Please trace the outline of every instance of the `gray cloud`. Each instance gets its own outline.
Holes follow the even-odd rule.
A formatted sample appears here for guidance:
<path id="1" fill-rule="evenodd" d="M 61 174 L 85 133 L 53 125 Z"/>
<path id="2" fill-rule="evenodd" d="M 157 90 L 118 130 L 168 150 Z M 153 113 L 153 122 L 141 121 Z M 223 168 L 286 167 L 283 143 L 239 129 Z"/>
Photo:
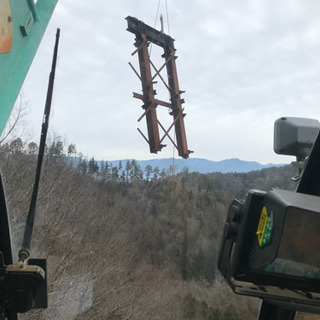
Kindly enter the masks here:
<path id="1" fill-rule="evenodd" d="M 170 34 L 175 40 L 178 55 L 177 64 L 181 89 L 186 90 L 184 107 L 187 114 L 185 120 L 189 148 L 196 152 L 191 156 L 219 160 L 232 157 L 263 162 L 282 162 L 288 160 L 273 153 L 273 122 L 281 116 L 295 116 L 319 118 L 318 106 L 319 96 L 319 74 L 320 24 L 318 20 L 320 5 L 317 1 L 302 2 L 298 0 L 276 1 L 214 1 L 168 0 Z M 52 124 L 56 131 L 78 146 L 79 151 L 106 160 L 125 158 L 145 159 L 172 156 L 172 148 L 168 140 L 168 148 L 157 155 L 149 154 L 147 145 L 135 128 L 145 126 L 136 122 L 142 111 L 140 101 L 132 98 L 132 91 L 141 92 L 140 83 L 128 65 L 128 60 L 137 65 L 137 56 L 132 57 L 134 35 L 126 31 L 126 15 L 134 16 L 152 26 L 155 22 L 158 1 L 140 0 L 119 0 L 116 5 L 105 1 L 60 0 L 25 84 L 24 91 L 32 106 L 31 120 L 39 131 L 56 28 L 61 27 L 61 38 L 54 101 Z M 161 1 L 160 10 L 166 18 L 165 1 Z M 157 60 L 156 49 L 152 49 L 152 59 Z"/>

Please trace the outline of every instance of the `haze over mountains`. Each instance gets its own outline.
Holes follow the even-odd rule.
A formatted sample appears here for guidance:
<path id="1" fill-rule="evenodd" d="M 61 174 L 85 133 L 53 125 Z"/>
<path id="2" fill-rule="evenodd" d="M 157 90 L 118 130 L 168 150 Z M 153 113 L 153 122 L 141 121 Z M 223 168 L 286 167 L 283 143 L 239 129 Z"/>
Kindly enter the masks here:
<path id="1" fill-rule="evenodd" d="M 199 158 L 179 159 L 165 158 L 167 159 L 157 159 L 136 161 L 143 171 L 149 165 L 154 168 L 157 167 L 161 170 L 163 169 L 167 170 L 171 167 L 174 167 L 176 173 L 180 172 L 186 168 L 187 168 L 189 172 L 197 172 L 202 173 L 219 172 L 223 173 L 234 172 L 248 172 L 258 170 L 265 168 L 276 166 L 281 166 L 284 164 L 268 164 L 264 165 L 254 161 L 244 161 L 236 158 L 219 161 L 213 161 Z M 123 159 L 125 160 L 107 161 L 116 167 L 119 163 L 121 161 L 124 166 L 127 161 L 132 161 L 132 159 Z"/>

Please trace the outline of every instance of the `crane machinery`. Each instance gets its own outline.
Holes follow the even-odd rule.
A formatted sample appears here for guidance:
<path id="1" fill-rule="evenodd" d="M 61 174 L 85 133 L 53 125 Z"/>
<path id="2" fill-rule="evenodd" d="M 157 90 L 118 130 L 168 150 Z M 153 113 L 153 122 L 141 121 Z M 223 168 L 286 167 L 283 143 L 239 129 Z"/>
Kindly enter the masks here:
<path id="1" fill-rule="evenodd" d="M 0 0 L 0 134 L 2 133 L 32 62 L 58 0 L 38 0 L 35 4 L 34 0 L 23 0 L 19 1 L 9 0 Z M 41 167 L 38 158 L 38 164 L 35 185 L 26 226 L 23 245 L 19 253 L 19 261 L 15 264 L 12 252 L 9 219 L 3 183 L 0 174 L 0 319 L 14 320 L 18 319 L 18 313 L 24 313 L 33 308 L 47 308 L 47 292 L 46 259 L 31 259 L 29 253 L 37 192 L 37 180 Z M 55 66 L 53 62 L 48 91 L 42 135 L 47 127 L 51 100 Z M 59 32 L 57 32 L 54 60 L 55 62 Z"/>
<path id="2" fill-rule="evenodd" d="M 244 201 L 234 200 L 230 205 L 224 229 L 219 255 L 218 268 L 236 294 L 258 297 L 263 300 L 260 311 L 259 320 L 294 320 L 297 311 L 320 314 L 320 256 L 319 252 L 320 240 L 319 234 L 320 222 L 320 145 L 319 122 L 313 119 L 282 117 L 275 122 L 274 133 L 274 149 L 277 154 L 296 155 L 299 173 L 294 179 L 299 182 L 295 192 L 275 189 L 267 191 L 255 190 L 249 191 Z"/>

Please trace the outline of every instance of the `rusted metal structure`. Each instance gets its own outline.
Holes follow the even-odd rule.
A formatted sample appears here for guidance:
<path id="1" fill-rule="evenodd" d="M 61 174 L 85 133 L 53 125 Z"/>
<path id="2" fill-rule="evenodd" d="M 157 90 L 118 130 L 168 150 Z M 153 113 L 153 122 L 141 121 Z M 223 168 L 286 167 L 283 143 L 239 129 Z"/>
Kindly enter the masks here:
<path id="1" fill-rule="evenodd" d="M 142 100 L 144 112 L 138 120 L 139 121 L 146 117 L 147 128 L 148 132 L 148 139 L 139 128 L 138 130 L 148 143 L 150 148 L 150 153 L 156 153 L 162 149 L 165 145 L 161 144 L 167 136 L 178 151 L 179 156 L 187 159 L 192 151 L 188 150 L 187 142 L 184 123 L 184 115 L 182 105 L 184 101 L 181 97 L 182 91 L 180 91 L 175 61 L 177 57 L 175 56 L 174 39 L 167 35 L 147 25 L 143 22 L 129 15 L 126 19 L 128 24 L 127 30 L 136 35 L 135 50 L 132 55 L 138 54 L 140 73 L 135 69 L 131 63 L 129 64 L 142 83 L 142 95 L 137 93 L 133 93 L 133 97 Z M 149 44 L 151 43 L 163 48 L 164 52 L 162 56 L 165 60 L 161 67 L 157 68 L 150 58 L 149 51 Z M 166 129 L 159 121 L 157 115 L 157 106 L 162 106 L 170 109 L 170 114 L 173 118 L 172 124 Z M 155 80 L 158 77 L 169 92 L 170 98 L 170 102 L 163 101 L 155 98 L 157 92 L 154 88 Z M 175 126 L 176 143 L 170 136 L 169 132 Z M 161 72 L 166 67 L 167 75 L 167 81 L 162 77 Z M 160 139 L 159 127 L 163 130 L 163 135 Z"/>

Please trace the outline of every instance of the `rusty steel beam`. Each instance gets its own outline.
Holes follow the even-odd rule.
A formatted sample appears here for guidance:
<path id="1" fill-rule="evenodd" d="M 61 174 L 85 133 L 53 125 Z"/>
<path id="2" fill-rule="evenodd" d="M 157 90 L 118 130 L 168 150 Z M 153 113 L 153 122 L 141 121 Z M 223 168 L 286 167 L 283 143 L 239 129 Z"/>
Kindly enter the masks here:
<path id="1" fill-rule="evenodd" d="M 126 19 L 128 23 L 128 31 L 136 34 L 136 40 L 135 44 L 136 48 L 132 55 L 138 53 L 140 69 L 140 75 L 129 62 L 131 67 L 141 81 L 143 94 L 133 93 L 134 97 L 142 100 L 144 112 L 138 121 L 146 116 L 148 134 L 149 139 L 142 135 L 149 144 L 150 152 L 155 153 L 161 150 L 163 146 L 161 143 L 166 136 L 170 139 L 173 144 L 178 150 L 179 156 L 187 159 L 192 151 L 188 150 L 187 142 L 184 123 L 184 113 L 181 105 L 185 102 L 179 95 L 185 91 L 180 92 L 175 60 L 175 56 L 174 39 L 160 31 L 156 30 L 135 18 L 128 16 Z M 158 70 L 150 59 L 148 49 L 149 42 L 155 44 L 163 48 L 164 53 L 161 57 L 165 58 L 165 62 Z M 173 117 L 173 122 L 169 129 L 165 130 L 157 118 L 156 107 L 159 105 L 172 109 L 170 113 Z M 166 102 L 161 100 L 155 99 L 156 92 L 153 87 L 153 80 L 158 76 L 170 94 L 170 102 Z M 177 145 L 173 140 L 168 133 L 174 125 L 177 143 Z M 164 80 L 160 73 L 166 67 L 168 83 Z M 160 140 L 158 124 L 159 124 L 165 133 L 164 137 Z M 152 77 L 151 68 L 155 69 L 155 73 Z"/>
<path id="2" fill-rule="evenodd" d="M 137 121 L 140 122 L 145 115 L 146 117 L 146 115 L 150 110 L 151 108 L 155 108 L 158 106 L 154 103 L 153 103 L 146 109 L 145 109 L 144 113 L 139 117 Z"/>
<path id="3" fill-rule="evenodd" d="M 149 26 L 143 22 L 133 17 L 129 16 L 126 18 L 128 25 L 127 31 L 131 32 L 137 35 L 144 34 L 146 35 L 147 39 L 147 41 L 149 41 L 159 46 L 163 47 L 171 42 L 173 45 L 174 39 L 167 35 Z"/>
<path id="4" fill-rule="evenodd" d="M 140 74 L 142 85 L 144 108 L 145 110 L 149 108 L 149 112 L 146 113 L 147 130 L 148 130 L 149 143 L 150 153 L 156 153 L 161 150 L 159 131 L 157 123 L 157 116 L 156 109 L 154 105 L 152 105 L 154 100 L 154 91 L 152 81 L 152 77 L 150 65 L 149 60 L 148 45 L 147 38 L 145 34 L 140 34 L 142 35 L 137 35 L 135 44 L 137 48 L 140 48 L 138 52 L 139 63 L 140 69 Z"/>
<path id="5" fill-rule="evenodd" d="M 168 108 L 172 108 L 172 105 L 169 103 L 162 100 L 156 99 L 153 100 L 153 101 L 155 104 L 163 106 Z M 143 102 L 143 95 L 133 92 L 133 97 L 139 99 L 141 99 Z"/>
<path id="6" fill-rule="evenodd" d="M 177 72 L 175 60 L 175 50 L 173 43 L 164 47 L 165 54 L 168 79 L 168 83 L 170 88 L 170 93 L 172 108 L 172 114 L 175 120 L 177 119 L 175 126 L 175 130 L 178 148 L 179 157 L 188 158 L 191 152 L 188 148 L 184 123 L 184 119 L 185 114 L 180 115 L 182 112 L 182 104 L 184 101 L 180 96 L 180 92 Z"/>

